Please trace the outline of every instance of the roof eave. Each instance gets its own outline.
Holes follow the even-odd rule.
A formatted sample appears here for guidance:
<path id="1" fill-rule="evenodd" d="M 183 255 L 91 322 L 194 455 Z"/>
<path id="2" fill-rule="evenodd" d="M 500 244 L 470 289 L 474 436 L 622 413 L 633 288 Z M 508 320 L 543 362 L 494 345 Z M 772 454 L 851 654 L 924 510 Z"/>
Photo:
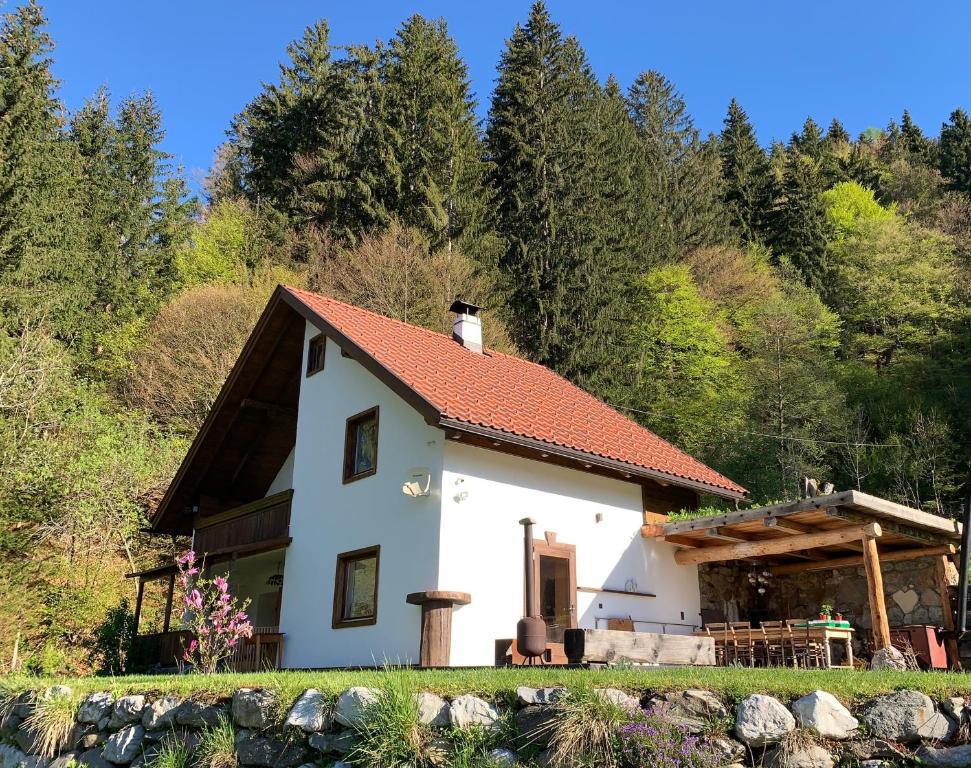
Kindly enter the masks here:
<path id="1" fill-rule="evenodd" d="M 450 418 L 442 417 L 437 425 L 444 429 L 486 438 L 500 443 L 498 450 L 505 444 L 535 451 L 538 459 L 543 453 L 576 462 L 581 472 L 585 465 L 613 471 L 621 475 L 623 480 L 635 478 L 673 485 L 731 500 L 745 500 L 746 493 L 732 490 L 658 470 L 654 470 L 619 460 L 613 459 L 524 436 L 514 434 L 501 430 Z"/>

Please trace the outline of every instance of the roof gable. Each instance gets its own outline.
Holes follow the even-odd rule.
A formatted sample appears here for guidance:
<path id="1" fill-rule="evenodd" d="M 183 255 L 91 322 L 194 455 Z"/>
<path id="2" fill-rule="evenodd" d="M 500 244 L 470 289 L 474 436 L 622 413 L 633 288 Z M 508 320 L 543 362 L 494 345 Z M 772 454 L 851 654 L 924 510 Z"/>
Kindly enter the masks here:
<path id="1" fill-rule="evenodd" d="M 344 347 L 350 347 L 354 357 L 420 411 L 429 423 L 474 434 L 504 436 L 521 445 L 527 442 L 576 454 L 576 458 L 609 463 L 613 468 L 729 497 L 740 497 L 746 490 L 543 366 L 513 356 L 489 350 L 482 355 L 463 347 L 450 337 L 301 289 L 282 287 L 285 300 Z"/>

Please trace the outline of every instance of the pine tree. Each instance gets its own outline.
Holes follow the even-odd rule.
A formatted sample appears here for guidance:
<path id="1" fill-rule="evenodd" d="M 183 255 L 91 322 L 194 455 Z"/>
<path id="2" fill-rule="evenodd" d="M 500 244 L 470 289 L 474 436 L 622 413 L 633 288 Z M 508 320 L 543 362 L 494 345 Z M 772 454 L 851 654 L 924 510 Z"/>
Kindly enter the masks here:
<path id="1" fill-rule="evenodd" d="M 755 241 L 763 224 L 770 200 L 770 182 L 768 158 L 756 139 L 755 132 L 745 112 L 736 100 L 732 98 L 720 138 L 721 170 L 725 185 L 725 201 L 732 223 L 745 241 Z"/>
<path id="2" fill-rule="evenodd" d="M 628 106 L 639 140 L 638 166 L 641 174 L 637 193 L 641 202 L 639 235 L 644 260 L 643 271 L 652 266 L 674 260 L 680 255 L 697 247 L 721 241 L 724 237 L 726 215 L 722 203 L 723 194 L 716 140 L 702 141 L 687 110 L 686 104 L 671 82 L 658 72 L 649 71 L 637 76 L 628 93 Z"/>
<path id="3" fill-rule="evenodd" d="M 382 51 L 364 46 L 353 46 L 345 50 L 345 57 L 336 62 L 327 84 L 331 128 L 315 148 L 296 158 L 293 180 L 298 222 L 308 221 L 318 228 L 327 230 L 340 241 L 353 242 L 365 232 L 388 225 L 393 213 L 389 208 L 400 184 L 401 172 L 385 120 L 385 89 L 381 81 L 380 65 Z"/>
<path id="4" fill-rule="evenodd" d="M 493 96 L 486 142 L 498 201 L 497 227 L 505 245 L 498 264 L 508 289 L 509 324 L 515 343 L 532 358 L 583 384 L 598 377 L 620 320 L 605 303 L 622 293 L 617 253 L 612 252 L 609 226 L 598 213 L 609 206 L 601 180 L 605 162 L 594 150 L 602 145 L 597 116 L 603 100 L 577 41 L 563 37 L 541 2 L 534 3 L 526 24 L 515 29 L 500 60 L 498 82 Z"/>
<path id="5" fill-rule="evenodd" d="M 776 257 L 786 257 L 800 273 L 808 286 L 815 288 L 821 288 L 826 270 L 826 224 L 825 213 L 820 200 L 823 187 L 817 164 L 809 157 L 791 148 L 787 154 L 784 174 L 777 198 L 773 224 L 773 236 L 771 244 Z"/>
<path id="6" fill-rule="evenodd" d="M 834 117 L 826 133 L 825 140 L 829 145 L 848 145 L 850 142 L 850 136 L 840 121 Z"/>
<path id="7" fill-rule="evenodd" d="M 823 138 L 821 130 L 818 124 L 817 124 L 810 115 L 806 120 L 800 133 L 792 135 L 790 145 L 802 153 L 817 161 L 820 161 L 823 151 Z"/>
<path id="8" fill-rule="evenodd" d="M 361 105 L 353 96 L 360 95 L 349 79 L 350 66 L 339 66 L 334 60 L 327 23 L 321 20 L 306 28 L 302 38 L 287 45 L 289 62 L 281 64 L 278 84 L 268 84 L 233 122 L 233 141 L 238 148 L 246 193 L 253 203 L 271 205 L 297 224 L 307 219 L 303 206 L 302 189 L 308 182 L 316 184 L 315 193 L 319 224 L 331 225 L 347 196 L 347 186 L 354 184 L 347 162 L 360 129 Z"/>
<path id="9" fill-rule="evenodd" d="M 0 29 L 0 256 L 4 273 L 16 271 L 35 249 L 53 246 L 45 217 L 53 159 L 51 150 L 59 138 L 61 106 L 54 96 L 56 84 L 51 71 L 53 43 L 44 28 L 47 22 L 39 3 L 32 1 L 4 15 Z"/>
<path id="10" fill-rule="evenodd" d="M 46 316 L 59 333 L 70 337 L 78 319 L 77 307 L 85 302 L 76 289 L 78 274 L 86 270 L 87 261 L 81 233 L 82 199 L 78 185 L 78 158 L 74 145 L 62 134 L 62 106 L 55 96 L 56 83 L 51 72 L 53 42 L 45 30 L 46 20 L 39 4 L 32 1 L 3 16 L 0 22 L 0 298 L 8 326 Z"/>
<path id="11" fill-rule="evenodd" d="M 971 119 L 963 109 L 957 109 L 952 112 L 949 122 L 942 126 L 939 142 L 939 170 L 948 181 L 951 188 L 971 196 Z"/>
<path id="12" fill-rule="evenodd" d="M 388 46 L 381 67 L 381 78 L 385 88 L 383 118 L 395 158 L 396 176 L 388 205 L 401 222 L 424 233 L 435 248 L 457 246 L 470 255 L 480 255 L 486 249 L 489 230 L 488 194 L 485 189 L 486 167 L 483 160 L 466 65 L 459 56 L 456 44 L 448 34 L 444 20 L 430 21 L 416 14 L 402 25 Z"/>
<path id="13" fill-rule="evenodd" d="M 908 110 L 904 110 L 901 122 L 901 138 L 903 148 L 907 155 L 907 159 L 912 163 L 923 164 L 929 164 L 934 162 L 934 144 L 925 136 L 920 128 L 913 120 Z"/>

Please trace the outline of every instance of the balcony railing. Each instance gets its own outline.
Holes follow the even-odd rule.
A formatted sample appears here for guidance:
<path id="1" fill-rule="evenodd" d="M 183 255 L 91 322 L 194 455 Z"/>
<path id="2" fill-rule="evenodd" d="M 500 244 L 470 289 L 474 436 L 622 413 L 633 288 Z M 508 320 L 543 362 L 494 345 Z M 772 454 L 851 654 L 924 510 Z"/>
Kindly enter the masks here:
<path id="1" fill-rule="evenodd" d="M 226 671 L 241 672 L 250 672 L 279 669 L 282 661 L 284 634 L 275 626 L 255 627 L 252 637 L 241 640 L 232 656 L 224 662 Z M 133 670 L 178 668 L 184 664 L 184 651 L 193 638 L 193 633 L 181 630 L 135 636 L 130 663 Z"/>
<path id="2" fill-rule="evenodd" d="M 292 490 L 288 490 L 212 516 L 198 518 L 196 522 L 194 548 L 196 552 L 210 556 L 232 553 L 241 554 L 255 552 L 289 544 L 289 526 Z"/>

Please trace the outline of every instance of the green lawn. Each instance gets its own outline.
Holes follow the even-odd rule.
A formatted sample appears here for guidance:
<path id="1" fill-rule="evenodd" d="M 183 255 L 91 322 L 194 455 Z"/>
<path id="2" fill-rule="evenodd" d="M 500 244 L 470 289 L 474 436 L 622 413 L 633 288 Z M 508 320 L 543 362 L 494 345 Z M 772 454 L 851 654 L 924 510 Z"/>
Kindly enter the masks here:
<path id="1" fill-rule="evenodd" d="M 500 699 L 513 696 L 516 686 L 610 686 L 638 692 L 701 688 L 718 692 L 731 701 L 752 693 L 766 693 L 788 700 L 817 689 L 829 691 L 848 703 L 863 700 L 878 694 L 905 688 L 920 690 L 937 700 L 952 695 L 971 695 L 971 675 L 941 672 L 873 672 L 865 671 L 716 668 L 671 668 L 586 670 L 555 668 L 509 668 L 454 670 L 399 670 L 392 673 L 407 676 L 414 690 L 433 691 L 446 696 L 474 693 Z M 0 688 L 9 693 L 61 683 L 71 686 L 78 696 L 108 689 L 116 694 L 135 693 L 194 695 L 205 698 L 226 697 L 239 687 L 268 687 L 278 691 L 282 701 L 291 701 L 305 689 L 313 687 L 335 696 L 348 687 L 356 685 L 379 686 L 387 671 L 337 671 L 165 676 L 91 677 L 70 679 L 15 677 L 0 680 Z"/>

